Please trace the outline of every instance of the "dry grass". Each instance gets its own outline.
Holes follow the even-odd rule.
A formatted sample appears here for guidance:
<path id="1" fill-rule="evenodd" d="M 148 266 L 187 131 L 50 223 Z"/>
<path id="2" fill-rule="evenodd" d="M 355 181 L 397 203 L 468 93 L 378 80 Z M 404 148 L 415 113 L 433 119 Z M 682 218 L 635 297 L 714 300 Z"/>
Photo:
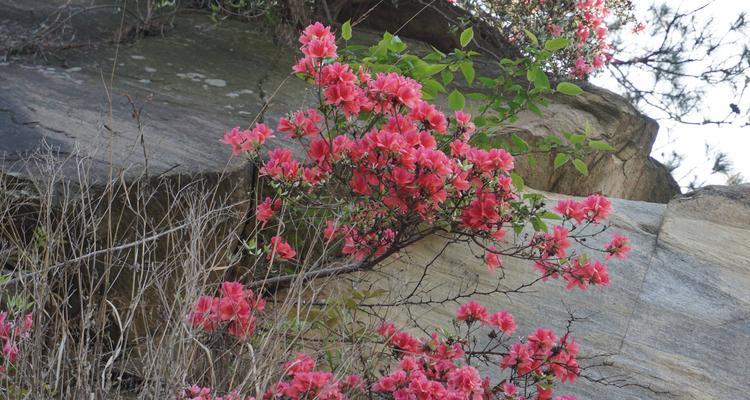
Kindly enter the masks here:
<path id="1" fill-rule="evenodd" d="M 365 357 L 342 357 L 352 347 L 368 346 L 365 334 L 352 332 L 357 316 L 340 307 L 322 311 L 309 307 L 323 295 L 322 282 L 311 283 L 299 278 L 272 297 L 277 288 L 259 288 L 272 302 L 257 333 L 251 341 L 241 346 L 229 338 L 197 332 L 184 322 L 191 306 L 200 294 L 213 294 L 219 280 L 265 275 L 265 263 L 242 256 L 238 245 L 251 200 L 238 200 L 230 194 L 250 188 L 232 187 L 227 177 L 213 176 L 126 179 L 116 174 L 104 184 L 92 184 L 90 159 L 78 154 L 61 159 L 48 149 L 16 164 L 39 179 L 28 181 L 7 175 L 0 179 L 0 259 L 7 282 L 1 284 L 2 310 L 9 299 L 23 299 L 35 316 L 32 338 L 22 346 L 21 355 L 10 375 L 0 380 L 0 398 L 173 398 L 178 390 L 194 382 L 222 390 L 235 389 L 258 396 L 278 379 L 279 365 L 301 348 L 318 350 L 336 370 L 348 369 L 352 363 L 371 363 Z M 307 226 L 304 235 L 318 230 L 313 226 Z M 317 257 L 304 257 L 309 263 L 321 259 Z"/>

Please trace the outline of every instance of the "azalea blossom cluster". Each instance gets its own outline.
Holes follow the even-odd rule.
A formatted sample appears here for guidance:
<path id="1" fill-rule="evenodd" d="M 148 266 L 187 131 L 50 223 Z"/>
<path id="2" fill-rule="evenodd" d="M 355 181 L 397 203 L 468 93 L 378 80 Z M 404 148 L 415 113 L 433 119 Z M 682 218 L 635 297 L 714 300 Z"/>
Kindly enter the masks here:
<path id="1" fill-rule="evenodd" d="M 608 286 L 610 282 L 608 269 L 606 265 L 596 260 L 590 259 L 584 255 L 568 255 L 568 248 L 572 245 L 568 234 L 580 226 L 596 226 L 604 222 L 612 210 L 611 202 L 605 197 L 600 195 L 591 195 L 581 201 L 570 199 L 560 200 L 553 209 L 564 218 L 564 222 L 568 222 L 574 225 L 570 228 L 564 228 L 565 224 L 552 227 L 552 232 L 538 234 L 531 240 L 538 253 L 535 263 L 535 268 L 541 272 L 543 281 L 549 278 L 556 279 L 562 277 L 567 283 L 567 289 L 579 288 L 583 290 L 592 285 Z M 603 251 L 607 260 L 613 257 L 624 260 L 630 250 L 628 238 L 615 233 L 611 242 L 605 245 Z M 567 263 L 560 263 L 559 259 L 569 258 Z"/>
<path id="2" fill-rule="evenodd" d="M 605 19 L 610 15 L 610 11 L 606 4 L 606 0 L 581 0 L 576 3 L 576 8 L 578 12 L 578 18 L 575 35 L 576 39 L 576 46 L 579 50 L 579 54 L 571 71 L 572 75 L 580 79 L 584 78 L 590 73 L 603 67 L 605 63 L 610 61 L 612 57 L 611 50 L 611 45 L 607 41 L 607 37 L 608 31 Z"/>
<path id="3" fill-rule="evenodd" d="M 251 130 L 241 130 L 237 126 L 226 133 L 222 141 L 224 143 L 232 147 L 232 153 L 236 155 L 251 151 L 256 151 L 260 149 L 267 139 L 275 137 L 270 129 L 265 124 L 259 123 Z"/>
<path id="4" fill-rule="evenodd" d="M 511 43 L 528 42 L 526 31 L 532 32 L 542 44 L 550 39 L 562 37 L 569 39 L 571 46 L 567 49 L 555 53 L 551 67 L 557 72 L 581 79 L 601 68 L 612 59 L 613 50 L 608 37 L 607 19 L 611 18 L 625 22 L 632 18 L 632 2 L 628 0 L 578 0 L 566 2 L 543 0 L 508 1 L 504 0 L 462 0 L 455 3 L 474 13 L 481 19 L 498 30 Z M 556 71 L 559 66 L 562 70 Z"/>
<path id="5" fill-rule="evenodd" d="M 19 348 L 18 346 L 20 342 L 29 338 L 31 330 L 33 326 L 33 318 L 30 312 L 21 317 L 14 319 L 9 318 L 8 312 L 0 312 L 0 344 L 2 344 L 2 348 L 0 352 L 0 373 L 6 372 L 8 366 L 12 365 L 17 361 L 19 353 Z"/>
<path id="6" fill-rule="evenodd" d="M 341 205 L 342 213 L 329 220 L 324 233 L 329 241 L 341 240 L 343 253 L 359 261 L 374 259 L 399 246 L 419 224 L 446 221 L 457 231 L 461 230 L 497 241 L 505 236 L 503 225 L 512 219 L 508 211 L 519 196 L 509 175 L 515 164 L 513 157 L 503 149 L 480 149 L 468 143 L 475 128 L 468 113 L 457 111 L 451 119 L 421 97 L 421 87 L 418 82 L 395 73 L 372 74 L 360 67 L 355 72 L 349 65 L 336 61 L 335 39 L 329 27 L 316 23 L 307 27 L 299 39 L 304 57 L 293 67 L 295 72 L 321 89 L 320 107 L 295 112 L 280 119 L 276 129 L 299 142 L 305 150 L 306 159 L 298 160 L 290 149 L 281 147 L 269 149 L 258 170 L 285 193 L 301 193 L 312 198 L 323 196 L 333 189 L 341 194 L 341 188 L 328 183 L 346 182 L 350 200 Z M 258 124 L 240 141 L 235 130 L 227 132 L 223 141 L 258 160 L 262 159 L 257 143 L 274 136 L 265 125 Z M 256 210 L 256 217 L 262 229 L 276 216 L 285 199 L 266 197 Z M 292 260 L 297 251 L 278 234 L 269 241 L 275 260 Z M 495 268 L 501 265 L 501 259 L 495 254 L 487 257 L 488 265 Z"/>
<path id="7" fill-rule="evenodd" d="M 330 372 L 318 370 L 316 360 L 304 353 L 299 353 L 296 357 L 282 366 L 281 379 L 264 393 L 262 397 L 265 400 L 343 400 L 360 397 L 365 393 L 365 382 L 361 376 L 353 374 L 340 378 Z M 235 390 L 223 396 L 215 395 L 211 388 L 194 385 L 182 390 L 176 400 L 256 400 L 251 396 L 242 396 Z"/>
<path id="8" fill-rule="evenodd" d="M 469 340 L 459 339 L 439 340 L 437 333 L 428 339 L 420 340 L 403 331 L 396 329 L 392 323 L 386 323 L 379 328 L 379 332 L 398 359 L 398 365 L 393 371 L 379 378 L 372 388 L 372 392 L 388 394 L 392 399 L 488 399 L 547 400 L 552 399 L 551 381 L 573 382 L 580 372 L 576 357 L 579 347 L 568 333 L 560 340 L 551 330 L 540 328 L 527 337 L 525 342 L 517 342 L 508 347 L 508 351 L 499 356 L 496 366 L 503 370 L 506 378 L 494 386 L 488 377 L 483 377 L 477 369 L 466 362 L 467 354 L 474 351 L 469 348 Z M 455 318 L 470 327 L 476 323 L 493 329 L 493 334 L 489 335 L 493 348 L 501 348 L 516 327 L 512 316 L 505 311 L 499 311 L 491 314 L 477 302 L 469 301 L 459 307 Z M 557 396 L 555 400 L 576 399 L 572 396 Z M 529 393 L 533 393 L 533 397 L 527 397 Z"/>
<path id="9" fill-rule="evenodd" d="M 427 339 L 418 339 L 403 331 L 397 329 L 393 323 L 384 323 L 378 330 L 386 345 L 392 349 L 397 362 L 396 367 L 369 384 L 358 374 L 340 376 L 318 369 L 315 359 L 304 353 L 299 353 L 295 358 L 281 366 L 281 377 L 261 396 L 265 400 L 345 400 L 364 397 L 369 393 L 377 398 L 393 399 L 456 400 L 489 400 L 493 399 L 516 400 L 552 400 L 550 384 L 554 380 L 573 382 L 580 371 L 576 359 L 578 347 L 572 337 L 567 334 L 560 340 L 549 330 L 540 328 L 526 338 L 525 342 L 512 343 L 507 352 L 501 354 L 495 366 L 505 372 L 506 378 L 495 385 L 475 367 L 467 363 L 467 340 L 451 338 L 442 340 L 436 333 Z M 470 326 L 477 322 L 502 334 L 489 336 L 494 340 L 507 342 L 516 327 L 511 315 L 504 311 L 489 314 L 485 308 L 472 300 L 458 308 L 456 318 Z M 216 395 L 211 388 L 192 385 L 178 393 L 177 400 L 255 400 L 250 396 L 242 396 L 235 390 L 223 396 Z M 553 400 L 575 400 L 574 396 L 557 396 Z M 521 393 L 531 394 L 524 397 Z"/>
<path id="10" fill-rule="evenodd" d="M 201 387 L 197 385 L 191 385 L 180 392 L 177 396 L 177 400 L 255 400 L 255 398 L 250 396 L 241 396 L 238 391 L 233 391 L 222 396 L 214 393 L 210 387 Z"/>
<path id="11" fill-rule="evenodd" d="M 276 399 L 281 400 L 301 400 L 305 399 L 338 400 L 351 398 L 353 394 L 363 394 L 365 390 L 365 384 L 362 377 L 354 374 L 346 376 L 340 379 L 330 372 L 316 370 L 317 366 L 315 360 L 307 354 L 299 353 L 296 358 L 288 362 L 283 366 L 284 374 L 282 380 L 264 394 L 264 400 Z"/>
<path id="12" fill-rule="evenodd" d="M 188 317 L 188 321 L 193 327 L 207 331 L 212 331 L 218 328 L 225 328 L 230 335 L 240 340 L 248 340 L 253 334 L 256 327 L 256 313 L 265 310 L 265 302 L 259 294 L 255 295 L 251 289 L 247 288 L 241 283 L 232 281 L 227 281 L 222 283 L 219 296 L 202 296 L 197 300 Z"/>

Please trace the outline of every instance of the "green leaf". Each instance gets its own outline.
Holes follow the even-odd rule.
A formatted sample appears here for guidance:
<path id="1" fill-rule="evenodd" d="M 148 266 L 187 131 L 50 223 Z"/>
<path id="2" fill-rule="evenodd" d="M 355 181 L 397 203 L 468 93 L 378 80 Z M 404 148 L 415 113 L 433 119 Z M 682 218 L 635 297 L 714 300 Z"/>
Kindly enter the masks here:
<path id="1" fill-rule="evenodd" d="M 404 51 L 407 47 L 407 45 L 397 36 L 393 36 L 390 41 L 388 48 L 392 51 L 397 53 L 400 52 Z"/>
<path id="2" fill-rule="evenodd" d="M 551 144 L 552 145 L 559 145 L 563 144 L 561 138 L 556 135 L 552 134 L 550 134 L 544 137 L 544 141 Z"/>
<path id="3" fill-rule="evenodd" d="M 546 232 L 547 230 L 547 225 L 537 216 L 535 216 L 531 218 L 531 222 L 533 227 L 535 231 L 542 231 Z"/>
<path id="4" fill-rule="evenodd" d="M 472 93 L 465 94 L 467 98 L 477 101 L 484 101 L 489 100 L 489 96 L 483 93 L 476 92 L 472 92 Z"/>
<path id="5" fill-rule="evenodd" d="M 451 109 L 455 111 L 463 109 L 465 105 L 465 99 L 462 93 L 454 89 L 448 97 L 448 104 Z"/>
<path id="6" fill-rule="evenodd" d="M 462 48 L 465 47 L 470 43 L 473 38 L 474 34 L 472 27 L 469 27 L 462 32 L 460 36 L 460 44 Z"/>
<path id="7" fill-rule="evenodd" d="M 425 61 L 436 62 L 440 62 L 445 57 L 441 57 L 440 54 L 433 52 L 432 52 L 423 57 L 423 58 Z"/>
<path id="8" fill-rule="evenodd" d="M 572 96 L 578 95 L 584 92 L 579 86 L 569 82 L 560 82 L 557 86 L 556 90 L 561 93 Z"/>
<path id="9" fill-rule="evenodd" d="M 473 66 L 473 62 L 467 61 L 460 65 L 460 68 L 463 75 L 468 84 L 472 84 L 474 80 L 475 75 L 475 71 Z"/>
<path id="10" fill-rule="evenodd" d="M 350 20 L 347 20 L 342 26 L 341 34 L 343 39 L 347 41 L 351 39 L 352 37 L 352 28 Z"/>
<path id="11" fill-rule="evenodd" d="M 471 143 L 476 147 L 484 149 L 488 149 L 490 145 L 490 141 L 489 138 L 485 132 L 481 132 L 481 133 L 476 134 L 471 137 Z"/>
<path id="12" fill-rule="evenodd" d="M 575 168 L 583 175 L 587 176 L 589 173 L 586 163 L 579 159 L 574 159 L 572 162 Z"/>
<path id="13" fill-rule="evenodd" d="M 375 57 L 378 61 L 382 59 L 386 56 L 388 49 L 387 43 L 383 41 L 381 41 L 375 46 L 371 47 L 369 52 L 371 56 Z"/>
<path id="14" fill-rule="evenodd" d="M 439 92 L 445 93 L 446 89 L 439 82 L 434 79 L 426 79 L 422 84 L 423 88 L 427 87 L 430 92 L 434 92 L 436 94 Z"/>
<path id="15" fill-rule="evenodd" d="M 544 48 L 549 51 L 556 51 L 564 48 L 568 46 L 569 44 L 569 40 L 565 38 L 559 37 L 561 38 L 557 38 L 551 39 L 549 40 L 545 43 Z"/>
<path id="16" fill-rule="evenodd" d="M 523 178 L 515 172 L 511 172 L 511 174 L 510 174 L 512 182 L 514 186 L 518 191 L 522 191 L 524 189 L 525 185 Z"/>
<path id="17" fill-rule="evenodd" d="M 395 72 L 398 70 L 395 66 L 386 64 L 374 63 L 369 63 L 368 66 L 372 72 Z"/>
<path id="18" fill-rule="evenodd" d="M 444 85 L 447 85 L 453 81 L 453 73 L 449 70 L 444 68 L 442 72 L 441 70 L 441 77 Z"/>
<path id="19" fill-rule="evenodd" d="M 446 54 L 445 54 L 433 46 L 431 46 L 431 48 L 434 54 L 436 54 L 437 57 L 441 58 L 441 59 L 446 57 Z"/>
<path id="20" fill-rule="evenodd" d="M 527 70 L 526 75 L 528 81 L 530 82 L 534 82 L 535 78 L 535 74 L 536 70 L 533 68 L 531 68 Z"/>
<path id="21" fill-rule="evenodd" d="M 496 80 L 486 77 L 479 77 L 478 80 L 484 85 L 488 87 L 492 87 L 496 86 Z"/>
<path id="22" fill-rule="evenodd" d="M 570 156 L 566 153 L 559 153 L 555 156 L 554 161 L 554 168 L 556 169 L 560 167 L 566 163 L 569 160 Z"/>
<path id="23" fill-rule="evenodd" d="M 515 144 L 519 151 L 518 152 L 520 153 L 524 153 L 528 151 L 529 147 L 528 143 L 516 134 L 514 132 L 511 137 L 512 142 Z"/>
<path id="24" fill-rule="evenodd" d="M 530 101 L 527 105 L 527 108 L 532 112 L 537 115 L 541 117 L 543 116 L 543 113 L 541 109 L 535 104 L 531 102 Z"/>
<path id="25" fill-rule="evenodd" d="M 527 161 L 530 167 L 532 168 L 536 168 L 537 162 L 536 157 L 532 154 L 528 154 L 527 159 Z"/>
<path id="26" fill-rule="evenodd" d="M 540 216 L 543 218 L 553 220 L 562 220 L 562 218 L 560 215 L 547 211 Z"/>
<path id="27" fill-rule="evenodd" d="M 524 29 L 524 32 L 532 44 L 533 46 L 537 47 L 539 43 L 537 38 L 533 33 L 526 29 Z"/>
<path id="28" fill-rule="evenodd" d="M 613 151 L 616 149 L 606 142 L 601 140 L 590 140 L 589 143 L 590 148 L 598 150 Z"/>
<path id="29" fill-rule="evenodd" d="M 586 134 L 572 134 L 567 137 L 567 138 L 572 144 L 576 144 L 583 143 L 586 138 Z"/>
<path id="30" fill-rule="evenodd" d="M 446 69 L 447 65 L 445 64 L 429 64 L 425 62 L 421 61 L 417 65 L 414 69 L 414 75 L 421 77 L 429 77 L 438 73 Z"/>
<path id="31" fill-rule="evenodd" d="M 414 68 L 415 65 L 418 65 L 424 63 L 424 61 L 418 57 L 414 55 L 410 54 L 406 54 L 401 56 L 399 62 L 398 60 L 398 64 L 402 65 L 407 69 Z"/>
<path id="32" fill-rule="evenodd" d="M 446 91 L 444 87 L 437 81 L 431 78 L 426 80 L 422 84 L 422 89 L 423 97 L 427 100 L 433 99 L 441 92 L 445 93 Z"/>
<path id="33" fill-rule="evenodd" d="M 550 89 L 550 84 L 549 80 L 547 76 L 544 72 L 539 66 L 535 66 L 527 71 L 527 76 L 528 80 L 534 83 L 535 88 L 540 89 Z"/>
<path id="34" fill-rule="evenodd" d="M 363 52 L 369 48 L 369 46 L 359 45 L 355 45 L 351 44 L 353 45 L 348 45 L 348 49 L 352 51 L 361 52 Z"/>

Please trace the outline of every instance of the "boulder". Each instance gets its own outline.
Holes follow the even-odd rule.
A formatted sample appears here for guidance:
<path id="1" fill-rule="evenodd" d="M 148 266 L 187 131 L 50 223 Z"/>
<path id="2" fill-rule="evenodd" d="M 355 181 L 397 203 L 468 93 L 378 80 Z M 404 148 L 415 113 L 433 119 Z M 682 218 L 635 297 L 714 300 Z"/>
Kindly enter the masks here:
<path id="1" fill-rule="evenodd" d="M 539 190 L 574 195 L 585 195 L 598 192 L 617 198 L 665 203 L 680 192 L 680 187 L 665 167 L 649 156 L 659 128 L 656 121 L 642 114 L 625 99 L 617 94 L 590 84 L 580 83 L 585 92 L 579 96 L 553 95 L 549 107 L 543 109 L 544 116 L 540 117 L 530 112 L 521 113 L 518 120 L 499 130 L 501 136 L 515 133 L 531 144 L 550 134 L 561 136 L 563 132 L 580 133 L 588 124 L 594 138 L 605 141 L 615 148 L 613 152 L 594 151 L 586 160 L 590 172 L 588 176 L 583 176 L 569 163 L 558 169 L 554 170 L 554 154 L 546 154 L 536 158 L 536 163 L 532 165 L 526 157 L 519 157 L 516 169 L 524 178 L 527 184 Z"/>

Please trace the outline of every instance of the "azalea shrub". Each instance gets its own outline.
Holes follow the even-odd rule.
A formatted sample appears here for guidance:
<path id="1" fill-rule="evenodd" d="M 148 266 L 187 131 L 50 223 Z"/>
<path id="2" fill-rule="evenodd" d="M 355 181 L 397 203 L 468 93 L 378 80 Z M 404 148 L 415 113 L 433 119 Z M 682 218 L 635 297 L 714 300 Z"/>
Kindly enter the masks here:
<path id="1" fill-rule="evenodd" d="M 579 348 L 568 332 L 561 339 L 548 329 L 539 328 L 528 336 L 525 341 L 508 344 L 516 327 L 512 316 L 506 311 L 490 313 L 478 303 L 471 300 L 457 309 L 456 320 L 461 322 L 454 336 L 442 338 L 437 333 L 428 338 L 418 339 L 387 322 L 377 329 L 385 345 L 391 350 L 394 366 L 368 387 L 362 375 L 352 374 L 341 377 L 318 369 L 316 360 L 302 352 L 281 367 L 281 380 L 263 394 L 263 399 L 336 399 L 373 397 L 377 398 L 400 399 L 551 399 L 553 382 L 574 382 L 580 370 L 576 358 Z M 183 390 L 177 399 L 226 400 L 254 399 L 234 391 L 222 396 L 213 394 L 210 388 L 193 385 Z M 503 371 L 505 377 L 497 384 L 471 364 L 472 357 Z M 472 338 L 481 330 L 486 330 L 489 341 L 481 346 Z M 556 400 L 572 400 L 572 396 L 557 396 Z M 503 356 L 496 351 L 500 348 L 508 350 Z"/>
<path id="2" fill-rule="evenodd" d="M 585 243 L 591 236 L 590 227 L 600 227 L 595 234 L 604 234 L 612 205 L 606 197 L 594 194 L 582 200 L 564 199 L 550 209 L 540 194 L 522 192 L 521 182 L 513 176 L 514 156 L 506 149 L 477 147 L 471 143 L 477 129 L 469 113 L 461 109 L 448 116 L 423 97 L 423 86 L 416 80 L 396 72 L 374 72 L 358 62 L 350 64 L 338 58 L 338 45 L 331 28 L 315 22 L 304 30 L 300 38 L 302 56 L 293 68 L 295 74 L 311 84 L 317 97 L 317 106 L 289 113 L 274 126 L 261 122 L 248 129 L 233 128 L 222 138 L 236 156 L 249 157 L 274 193 L 259 200 L 255 212 L 256 225 L 246 248 L 266 270 L 280 272 L 276 277 L 245 282 L 223 282 L 217 295 L 199 297 L 187 320 L 198 335 L 228 334 L 238 346 L 251 342 L 254 332 L 263 329 L 264 300 L 251 289 L 298 279 L 370 269 L 421 239 L 436 234 L 479 248 L 489 274 L 501 271 L 505 259 L 511 257 L 530 261 L 538 272 L 540 281 L 559 279 L 571 290 L 610 285 L 608 267 L 597 256 L 608 259 L 625 257 L 630 248 L 626 237 L 617 235 L 601 250 L 586 244 L 591 255 L 573 249 L 572 242 Z M 387 320 L 378 330 L 380 343 L 390 349 L 381 374 L 362 370 L 345 377 L 321 370 L 314 359 L 304 354 L 279 367 L 278 385 L 253 395 L 271 399 L 333 399 L 365 397 L 396 399 L 551 399 L 554 382 L 574 382 L 580 371 L 576 358 L 579 348 L 568 331 L 558 335 L 543 327 L 529 333 L 524 341 L 515 340 L 516 321 L 508 311 L 489 312 L 475 300 L 466 301 L 457 309 L 454 333 L 441 332 L 420 340 Z M 327 251 L 310 264 L 301 256 L 314 250 L 313 244 L 294 240 L 293 226 L 283 221 L 324 226 L 319 235 Z M 181 398 L 219 399 L 210 388 L 195 386 L 185 389 Z M 293 146 L 279 146 L 269 139 L 282 136 L 295 142 Z M 243 398 L 234 392 L 225 398 Z M 499 368 L 500 374 L 488 372 Z"/>

